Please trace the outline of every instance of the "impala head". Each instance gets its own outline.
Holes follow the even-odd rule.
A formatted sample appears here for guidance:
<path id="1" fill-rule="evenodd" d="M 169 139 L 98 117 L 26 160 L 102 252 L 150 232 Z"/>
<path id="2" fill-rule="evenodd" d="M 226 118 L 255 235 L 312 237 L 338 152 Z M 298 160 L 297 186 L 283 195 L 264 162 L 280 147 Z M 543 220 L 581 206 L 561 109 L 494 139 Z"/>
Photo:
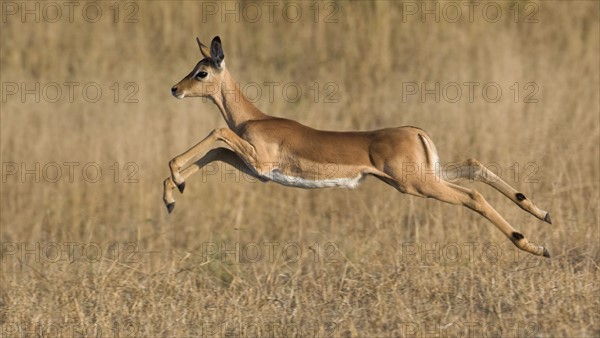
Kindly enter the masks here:
<path id="1" fill-rule="evenodd" d="M 192 71 L 171 89 L 172 95 L 179 99 L 186 97 L 210 97 L 218 92 L 221 87 L 225 68 L 224 55 L 220 38 L 216 35 L 211 43 L 210 49 L 200 42 L 199 38 L 196 39 L 201 52 L 204 57 L 194 68 Z"/>

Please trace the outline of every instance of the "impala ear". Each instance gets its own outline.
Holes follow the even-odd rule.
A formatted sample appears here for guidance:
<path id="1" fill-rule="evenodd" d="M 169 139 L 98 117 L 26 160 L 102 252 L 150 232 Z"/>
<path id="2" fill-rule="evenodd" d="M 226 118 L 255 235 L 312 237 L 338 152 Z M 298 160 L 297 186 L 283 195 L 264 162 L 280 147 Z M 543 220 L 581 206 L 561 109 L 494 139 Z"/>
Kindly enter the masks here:
<path id="1" fill-rule="evenodd" d="M 210 52 L 210 56 L 211 58 L 215 63 L 218 68 L 222 68 L 222 63 L 224 59 L 224 54 L 219 36 L 215 36 L 212 41 L 211 43 Z"/>
<path id="2" fill-rule="evenodd" d="M 201 43 L 201 42 L 197 36 L 196 40 L 198 44 L 200 50 L 202 54 L 205 58 L 211 58 L 210 51 L 210 50 L 208 47 Z"/>

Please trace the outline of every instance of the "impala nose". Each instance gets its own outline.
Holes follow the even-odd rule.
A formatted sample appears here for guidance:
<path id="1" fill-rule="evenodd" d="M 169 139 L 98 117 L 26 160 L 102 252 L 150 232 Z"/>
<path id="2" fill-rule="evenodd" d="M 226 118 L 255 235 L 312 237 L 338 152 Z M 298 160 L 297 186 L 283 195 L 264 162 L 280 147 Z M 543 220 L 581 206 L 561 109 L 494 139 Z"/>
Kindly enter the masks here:
<path id="1" fill-rule="evenodd" d="M 177 91 L 177 87 L 175 86 L 171 88 L 172 95 L 175 95 L 176 91 Z"/>

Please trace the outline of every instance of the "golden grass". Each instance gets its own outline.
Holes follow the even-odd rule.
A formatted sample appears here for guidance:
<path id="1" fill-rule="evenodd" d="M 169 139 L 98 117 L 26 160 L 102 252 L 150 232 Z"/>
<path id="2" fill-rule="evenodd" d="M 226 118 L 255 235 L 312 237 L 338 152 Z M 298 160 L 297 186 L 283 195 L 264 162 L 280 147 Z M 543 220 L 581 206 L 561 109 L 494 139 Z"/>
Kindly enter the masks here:
<path id="1" fill-rule="evenodd" d="M 2 336 L 23 336 L 23 330 L 55 335 L 56 331 L 125 336 L 291 336 L 424 336 L 428 334 L 475 336 L 600 336 L 598 213 L 599 169 L 599 6 L 597 2 L 501 2 L 502 18 L 496 23 L 485 22 L 477 9 L 472 24 L 466 17 L 456 23 L 405 16 L 408 2 L 330 2 L 338 11 L 332 24 L 323 21 L 332 8 L 321 4 L 316 24 L 310 2 L 295 2 L 305 13 L 298 22 L 290 23 L 278 12 L 270 23 L 266 11 L 257 24 L 242 15 L 239 22 L 206 14 L 206 2 L 139 2 L 138 23 L 121 22 L 130 9 L 121 4 L 120 23 L 114 24 L 109 2 L 98 2 L 104 13 L 97 23 L 87 23 L 76 8 L 73 24 L 63 16 L 57 23 L 22 21 L 18 14 L 5 17 L 0 34 L 3 96 L 12 84 L 45 87 L 57 82 L 64 90 L 59 102 L 35 101 L 34 95 L 9 95 L 2 101 L 1 126 L 2 189 L 1 193 L 2 257 L 0 323 Z M 532 241 L 546 244 L 553 257 L 547 260 L 519 253 L 489 222 L 466 209 L 402 195 L 372 178 L 356 190 L 298 190 L 271 184 L 251 183 L 233 175 L 208 174 L 191 178 L 184 195 L 178 195 L 174 215 L 167 216 L 161 201 L 162 181 L 168 174 L 167 161 L 224 124 L 215 107 L 198 99 L 175 100 L 168 92 L 200 59 L 194 40 L 197 35 L 206 43 L 217 33 L 223 40 L 227 65 L 241 85 L 257 84 L 264 92 L 256 104 L 267 113 L 294 119 L 320 129 L 352 130 L 414 124 L 429 131 L 445 163 L 473 157 L 502 169 L 502 176 L 553 216 L 554 225 L 543 224 L 488 187 L 474 184 L 505 218 Z M 473 102 L 469 102 L 465 86 L 459 102 L 409 96 L 402 102 L 407 83 L 427 84 L 431 89 L 436 84 L 479 82 Z M 483 84 L 495 82 L 503 89 L 501 100 L 490 104 L 480 95 Z M 98 103 L 86 102 L 80 91 L 85 83 L 96 83 L 104 92 Z M 298 102 L 287 102 L 280 92 L 285 83 L 299 84 L 304 93 Z M 103 169 L 98 183 L 87 182 L 81 174 L 85 164 Z M 523 103 L 529 81 L 538 85 L 537 103 Z M 124 103 L 128 81 L 138 85 L 137 103 Z M 39 162 L 40 182 L 32 175 L 20 176 L 24 164 L 30 170 Z M 63 82 L 79 82 L 70 103 Z M 327 83 L 336 85 L 335 102 L 326 102 Z M 265 82 L 280 82 L 270 101 Z M 121 95 L 115 104 L 111 86 L 117 81 Z M 514 103 L 512 84 L 520 86 L 519 102 Z M 537 7 L 536 23 L 522 22 Z M 76 162 L 71 183 L 66 162 Z M 57 166 L 63 171 L 57 182 L 50 181 Z M 134 183 L 123 183 L 135 167 Z M 321 89 L 315 103 L 313 82 Z M 517 24 L 511 8 L 520 7 Z M 224 258 L 212 251 L 227 249 Z M 264 256 L 254 257 L 258 247 Z M 20 173 L 10 174 L 16 164 Z"/>

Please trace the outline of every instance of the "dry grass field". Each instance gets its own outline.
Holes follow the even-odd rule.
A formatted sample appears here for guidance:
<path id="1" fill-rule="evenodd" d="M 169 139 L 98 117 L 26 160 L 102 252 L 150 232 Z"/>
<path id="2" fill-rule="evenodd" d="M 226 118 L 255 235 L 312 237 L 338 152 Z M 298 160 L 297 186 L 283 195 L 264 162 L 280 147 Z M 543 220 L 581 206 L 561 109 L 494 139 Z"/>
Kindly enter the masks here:
<path id="1" fill-rule="evenodd" d="M 303 336 L 314 337 L 600 337 L 599 233 L 600 143 L 600 5 L 597 1 L 474 2 L 472 8 L 463 2 L 201 2 L 197 1 L 75 2 L 3 1 L 0 37 L 1 117 L 1 250 L 0 333 L 2 337 L 190 337 Z M 478 190 L 519 231 L 550 250 L 551 259 L 520 253 L 492 224 L 468 209 L 401 194 L 372 177 L 357 189 L 302 190 L 251 180 L 226 166 L 212 166 L 188 180 L 185 194 L 176 193 L 177 208 L 168 216 L 162 201 L 162 182 L 169 174 L 167 162 L 225 123 L 214 104 L 198 99 L 175 100 L 169 90 L 201 59 L 194 37 L 208 43 L 216 34 L 222 38 L 227 67 L 256 105 L 268 114 L 294 119 L 318 129 L 364 130 L 403 125 L 419 126 L 429 132 L 445 165 L 476 157 L 553 216 L 553 225 L 537 220 L 490 187 L 469 181 L 462 184 Z"/>

